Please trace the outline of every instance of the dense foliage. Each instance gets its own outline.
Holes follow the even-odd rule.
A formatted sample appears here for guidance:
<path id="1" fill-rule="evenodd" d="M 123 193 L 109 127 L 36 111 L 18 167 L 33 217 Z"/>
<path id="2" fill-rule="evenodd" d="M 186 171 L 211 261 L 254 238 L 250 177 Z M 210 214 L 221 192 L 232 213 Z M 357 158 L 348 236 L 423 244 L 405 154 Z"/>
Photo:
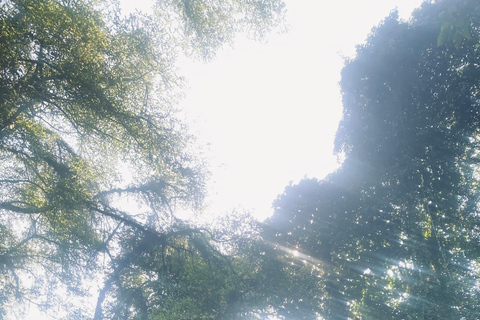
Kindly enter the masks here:
<path id="1" fill-rule="evenodd" d="M 175 73 L 175 60 L 181 52 L 199 58 L 212 58 L 219 47 L 232 42 L 236 33 L 245 31 L 258 38 L 282 22 L 283 2 L 275 0 L 236 1 L 184 0 L 157 1 L 153 15 L 138 13 L 123 17 L 116 2 L 81 0 L 6 0 L 0 2 L 0 318 L 24 317 L 21 312 L 35 306 L 58 319 L 213 319 L 254 318 L 297 313 L 296 318 L 312 317 L 313 304 L 303 308 L 302 289 L 289 292 L 290 270 L 277 260 L 277 254 L 259 236 L 252 221 L 226 223 L 224 230 L 208 230 L 187 225 L 176 218 L 176 212 L 201 208 L 204 191 L 205 170 L 202 163 L 191 151 L 190 139 L 183 126 L 175 117 L 173 107 L 182 81 Z M 239 233 L 240 227 L 249 232 Z"/>
<path id="2" fill-rule="evenodd" d="M 345 63 L 341 83 L 344 111 L 336 138 L 336 151 L 346 157 L 342 167 L 322 181 L 307 179 L 286 188 L 274 203 L 276 213 L 268 222 L 269 228 L 265 236 L 283 246 L 306 255 L 320 281 L 322 315 L 326 319 L 477 319 L 480 315 L 479 267 L 480 257 L 479 199 L 480 57 L 480 19 L 478 2 L 470 0 L 443 0 L 425 3 L 414 14 L 410 21 L 400 21 L 395 13 L 384 20 L 370 35 L 365 44 L 358 46 L 356 56 Z"/>

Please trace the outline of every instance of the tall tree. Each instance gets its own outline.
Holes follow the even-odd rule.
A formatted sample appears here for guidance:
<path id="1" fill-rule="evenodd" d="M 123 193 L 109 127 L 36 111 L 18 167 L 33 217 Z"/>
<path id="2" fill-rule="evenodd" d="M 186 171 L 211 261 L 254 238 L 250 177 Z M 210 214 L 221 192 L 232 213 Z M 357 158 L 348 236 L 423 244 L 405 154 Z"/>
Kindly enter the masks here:
<path id="1" fill-rule="evenodd" d="M 175 211 L 200 206 L 204 192 L 205 168 L 191 151 L 190 138 L 172 112 L 182 79 L 175 74 L 175 60 L 182 51 L 205 59 L 211 58 L 219 47 L 232 41 L 237 32 L 245 31 L 259 37 L 282 21 L 284 4 L 278 0 L 230 1 L 158 1 L 153 15 L 137 13 L 124 17 L 115 1 L 61 0 L 7 0 L 0 3 L 0 319 L 20 312 L 19 305 L 35 304 L 44 311 L 55 310 L 57 318 L 80 319 L 213 319 L 265 312 L 280 305 L 245 302 L 249 309 L 241 308 L 242 299 L 232 298 L 250 293 L 251 286 L 241 289 L 247 278 L 261 273 L 258 267 L 245 276 L 219 246 L 212 245 L 215 236 L 203 229 L 182 225 L 175 217 Z M 98 289 L 96 303 L 89 298 Z M 97 287 L 90 288 L 93 280 Z"/>
<path id="2" fill-rule="evenodd" d="M 375 28 L 364 45 L 358 46 L 356 56 L 347 62 L 343 70 L 341 83 L 344 111 L 336 139 L 336 152 L 343 152 L 346 159 L 342 168 L 322 181 L 308 180 L 287 188 L 274 204 L 276 211 L 270 223 L 273 230 L 278 230 L 276 239 L 317 259 L 318 274 L 324 282 L 324 317 L 328 319 L 475 319 L 479 314 L 477 281 L 479 256 L 478 201 L 478 157 L 479 99 L 478 54 L 480 21 L 476 12 L 478 1 L 445 0 L 422 4 L 409 22 L 400 21 L 394 13 Z M 457 19 L 466 22 L 469 35 L 439 44 L 438 40 L 445 13 L 454 8 Z"/>

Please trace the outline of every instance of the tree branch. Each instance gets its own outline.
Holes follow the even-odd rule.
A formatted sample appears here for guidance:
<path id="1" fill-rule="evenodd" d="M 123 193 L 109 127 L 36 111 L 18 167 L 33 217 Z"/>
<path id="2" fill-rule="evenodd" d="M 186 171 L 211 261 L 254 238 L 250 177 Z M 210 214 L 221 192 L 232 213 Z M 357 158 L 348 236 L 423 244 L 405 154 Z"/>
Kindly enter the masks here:
<path id="1" fill-rule="evenodd" d="M 46 212 L 52 209 L 52 208 L 47 206 L 47 207 L 40 208 L 34 207 L 21 207 L 14 204 L 21 204 L 31 206 L 30 204 L 22 201 L 11 201 L 9 202 L 0 202 L 0 209 L 3 209 L 20 213 L 31 214 L 41 213 Z"/>

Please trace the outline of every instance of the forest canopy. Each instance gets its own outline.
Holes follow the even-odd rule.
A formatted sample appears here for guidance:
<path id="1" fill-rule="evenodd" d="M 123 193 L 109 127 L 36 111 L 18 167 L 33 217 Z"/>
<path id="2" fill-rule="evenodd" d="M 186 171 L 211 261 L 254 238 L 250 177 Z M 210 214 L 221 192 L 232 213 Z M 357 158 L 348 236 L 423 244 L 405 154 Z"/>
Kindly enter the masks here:
<path id="1" fill-rule="evenodd" d="M 21 313 L 35 307 L 50 317 L 61 319 L 223 319 L 260 317 L 266 313 L 288 313 L 298 309 L 285 295 L 286 270 L 276 263 L 276 254 L 261 241 L 254 222 L 243 218 L 226 222 L 221 230 L 209 230 L 183 222 L 175 216 L 182 210 L 201 210 L 207 172 L 202 160 L 193 152 L 191 138 L 183 123 L 176 118 L 174 107 L 182 86 L 182 78 L 176 74 L 175 63 L 180 54 L 210 60 L 222 45 L 232 43 L 237 32 L 245 32 L 257 38 L 282 25 L 284 16 L 284 3 L 276 0 L 235 1 L 157 1 L 152 14 L 137 12 L 124 17 L 116 1 L 62 0 L 7 0 L 0 2 L 0 318 L 7 319 L 29 316 Z M 275 295 L 267 281 L 277 282 Z"/>
<path id="2" fill-rule="evenodd" d="M 268 222 L 270 229 L 265 235 L 273 241 L 307 255 L 317 268 L 323 293 L 321 316 L 326 319 L 475 319 L 480 317 L 479 294 L 479 183 L 480 67 L 479 54 L 480 7 L 477 1 L 455 0 L 426 1 L 407 22 L 400 20 L 395 11 L 374 29 L 364 44 L 357 47 L 356 55 L 345 63 L 340 84 L 343 98 L 343 116 L 336 136 L 335 151 L 346 159 L 340 169 L 323 180 L 305 179 L 297 185 L 288 186 L 274 203 L 275 214 Z"/>
<path id="3" fill-rule="evenodd" d="M 261 225 L 247 214 L 234 213 L 208 228 L 183 221 L 176 215 L 183 210 L 202 211 L 207 171 L 202 159 L 192 151 L 192 138 L 173 110 L 182 88 L 182 78 L 176 74 L 175 63 L 180 54 L 208 60 L 225 44 L 233 43 L 236 34 L 246 32 L 258 39 L 283 24 L 285 6 L 281 0 L 179 0 L 157 1 L 152 14 L 139 13 L 123 16 L 116 1 L 64 0 L 7 0 L 0 2 L 0 319 L 25 318 L 31 305 L 48 316 L 60 319 L 189 319 L 356 319 L 360 320 L 381 319 L 480 319 L 480 223 L 479 216 L 480 110 L 480 6 L 476 0 L 449 0 L 427 1 L 405 22 L 394 12 L 374 28 L 364 44 L 358 46 L 355 56 L 346 60 L 340 84 L 343 101 L 343 116 L 336 135 L 335 152 L 345 159 L 341 167 L 323 180 L 307 179 L 290 186 L 273 202 L 274 215 Z"/>

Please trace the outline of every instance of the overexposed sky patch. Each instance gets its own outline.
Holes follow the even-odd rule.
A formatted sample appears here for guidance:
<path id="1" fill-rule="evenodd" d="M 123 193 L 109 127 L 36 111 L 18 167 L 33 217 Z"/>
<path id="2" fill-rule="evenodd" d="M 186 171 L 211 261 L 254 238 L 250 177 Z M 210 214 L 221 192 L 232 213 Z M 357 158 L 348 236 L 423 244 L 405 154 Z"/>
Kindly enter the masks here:
<path id="1" fill-rule="evenodd" d="M 342 111 L 341 97 L 338 85 L 344 58 L 354 56 L 356 44 L 363 43 L 372 28 L 397 7 L 402 19 L 408 19 L 413 9 L 421 4 L 423 0 L 338 0 L 325 2 L 310 0 L 286 0 L 288 33 L 268 35 L 266 43 L 258 43 L 239 36 L 233 48 L 228 47 L 220 51 L 215 59 L 208 63 L 181 59 L 178 66 L 189 83 L 185 98 L 180 105 L 192 130 L 198 137 L 199 143 L 209 146 L 206 154 L 212 175 L 208 186 L 209 192 L 207 214 L 225 214 L 236 208 L 248 209 L 261 219 L 272 214 L 271 203 L 290 182 L 296 183 L 305 176 L 322 178 L 340 166 L 333 152 L 334 137 Z M 147 12 L 152 0 L 139 0 L 134 2 L 123 0 L 122 5 L 128 12 L 136 8 Z"/>
<path id="2" fill-rule="evenodd" d="M 210 143 L 209 154 L 212 177 L 209 186 L 210 213 L 226 213 L 237 206 L 252 211 L 260 219 L 272 215 L 271 203 L 290 181 L 297 182 L 305 176 L 322 178 L 338 166 L 337 158 L 333 154 L 333 140 L 342 112 L 341 98 L 338 84 L 344 57 L 354 55 L 355 45 L 363 42 L 372 28 L 397 7 L 401 17 L 407 19 L 414 8 L 421 4 L 421 0 L 391 0 L 337 1 L 287 0 L 287 20 L 290 32 L 283 34 L 270 34 L 267 44 L 249 41 L 240 36 L 233 48 L 227 48 L 219 53 L 216 59 L 209 63 L 181 61 L 181 73 L 189 80 L 189 90 L 181 106 L 186 112 L 192 128 L 203 141 Z"/>

